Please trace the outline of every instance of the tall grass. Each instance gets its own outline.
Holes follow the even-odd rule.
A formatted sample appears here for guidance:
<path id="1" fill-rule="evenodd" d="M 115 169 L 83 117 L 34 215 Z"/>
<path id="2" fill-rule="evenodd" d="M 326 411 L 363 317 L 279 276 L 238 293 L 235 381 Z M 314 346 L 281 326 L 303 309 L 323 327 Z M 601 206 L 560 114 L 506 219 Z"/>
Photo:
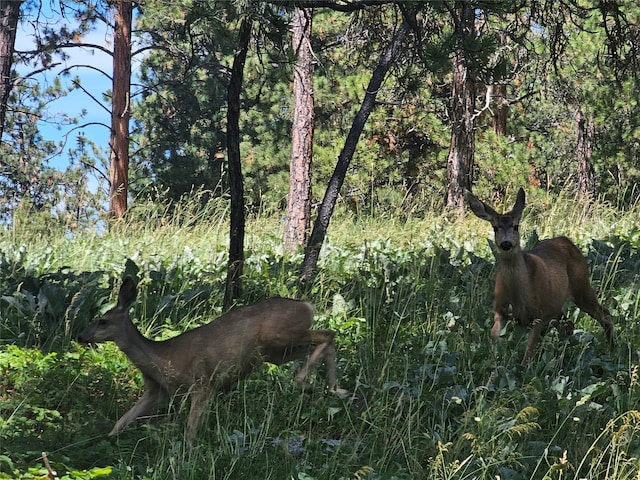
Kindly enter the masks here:
<path id="1" fill-rule="evenodd" d="M 345 399 L 325 394 L 321 379 L 310 393 L 302 394 L 291 379 L 295 365 L 261 367 L 251 378 L 216 396 L 193 451 L 183 448 L 185 407 L 183 399 L 177 398 L 146 422 L 138 421 L 116 438 L 105 437 L 116 419 L 133 404 L 141 389 L 141 377 L 113 344 L 87 350 L 72 341 L 77 331 L 113 302 L 114 281 L 126 271 L 137 271 L 141 291 L 132 316 L 145 335 L 161 340 L 221 315 L 228 235 L 226 203 L 191 198 L 170 207 L 152 203 L 136 206 L 125 220 L 101 231 L 43 233 L 21 226 L 0 232 L 3 337 L 23 347 L 0 347 L 0 443 L 17 477 L 39 461 L 33 452 L 46 451 L 61 471 L 111 465 L 113 478 L 252 478 L 295 479 L 336 478 L 525 479 L 632 478 L 640 456 L 637 439 L 638 377 L 637 353 L 640 255 L 635 210 L 623 212 L 598 202 L 586 210 L 569 199 L 531 201 L 523 220 L 523 237 L 565 234 L 575 239 L 587 257 L 598 289 L 616 319 L 620 341 L 615 351 L 607 351 L 600 327 L 574 308 L 568 310 L 578 327 L 576 334 L 564 341 L 552 330 L 543 338 L 530 367 L 519 367 L 525 341 L 520 330 L 510 325 L 500 345 L 500 377 L 495 387 L 485 387 L 492 361 L 487 332 L 492 320 L 491 304 L 494 264 L 487 226 L 473 216 L 447 216 L 433 210 L 408 209 L 403 205 L 387 205 L 375 219 L 340 209 L 332 221 L 314 285 L 302 291 L 296 278 L 301 255 L 282 256 L 280 218 L 258 215 L 248 219 L 243 304 L 271 295 L 304 296 L 317 306 L 316 326 L 337 330 L 341 385 L 353 394 Z M 12 470 L 0 461 L 0 472 Z M 48 295 L 63 299 L 56 304 Z"/>

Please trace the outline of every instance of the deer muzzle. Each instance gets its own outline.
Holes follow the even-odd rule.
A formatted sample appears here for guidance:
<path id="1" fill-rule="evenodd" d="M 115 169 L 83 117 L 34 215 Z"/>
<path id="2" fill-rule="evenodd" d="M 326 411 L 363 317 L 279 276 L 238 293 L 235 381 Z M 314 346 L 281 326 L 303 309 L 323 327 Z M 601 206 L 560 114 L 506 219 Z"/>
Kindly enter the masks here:
<path id="1" fill-rule="evenodd" d="M 512 243 L 508 241 L 503 241 L 499 246 L 501 250 L 508 251 L 512 249 L 513 248 L 513 244 Z"/>

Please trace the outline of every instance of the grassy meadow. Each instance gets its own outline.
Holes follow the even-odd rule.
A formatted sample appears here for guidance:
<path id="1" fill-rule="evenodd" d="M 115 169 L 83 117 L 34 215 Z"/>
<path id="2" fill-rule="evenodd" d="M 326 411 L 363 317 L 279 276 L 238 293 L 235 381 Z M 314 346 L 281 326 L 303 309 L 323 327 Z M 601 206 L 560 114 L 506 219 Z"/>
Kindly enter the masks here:
<path id="1" fill-rule="evenodd" d="M 134 206 L 128 219 L 109 228 L 75 231 L 27 218 L 0 232 L 0 478 L 242 479 L 640 479 L 640 380 L 638 376 L 640 333 L 640 244 L 639 207 L 627 212 L 599 202 L 588 209 L 571 199 L 554 200 L 538 197 L 527 205 L 522 223 L 523 243 L 562 234 L 571 237 L 586 255 L 600 301 L 610 309 L 618 334 L 618 346 L 610 352 L 599 324 L 570 305 L 567 311 L 577 330 L 565 340 L 552 328 L 544 336 L 529 367 L 520 367 L 527 334 L 509 323 L 501 342 L 499 377 L 495 385 L 486 386 L 492 360 L 488 333 L 492 323 L 492 297 L 495 262 L 490 243 L 491 227 L 468 212 L 460 217 L 391 205 L 367 217 L 340 210 L 334 215 L 313 286 L 301 286 L 296 274 L 303 255 L 282 256 L 280 215 L 253 215 L 247 222 L 244 292 L 239 305 L 276 295 L 307 299 L 317 306 L 316 327 L 336 330 L 340 386 L 353 394 L 347 398 L 326 394 L 321 367 L 310 392 L 301 392 L 293 380 L 294 366 L 263 365 L 249 379 L 214 397 L 205 424 L 191 451 L 183 446 L 186 405 L 178 397 L 150 418 L 132 424 L 116 438 L 106 436 L 115 422 L 135 401 L 143 388 L 141 376 L 112 342 L 89 349 L 74 342 L 77 335 L 90 321 L 112 306 L 124 271 L 138 273 L 139 297 L 131 316 L 145 336 L 163 340 L 221 315 L 228 239 L 227 204 L 215 199 L 202 208 L 193 199 L 168 209 L 151 203 Z M 511 208 L 512 197 L 496 209 Z"/>

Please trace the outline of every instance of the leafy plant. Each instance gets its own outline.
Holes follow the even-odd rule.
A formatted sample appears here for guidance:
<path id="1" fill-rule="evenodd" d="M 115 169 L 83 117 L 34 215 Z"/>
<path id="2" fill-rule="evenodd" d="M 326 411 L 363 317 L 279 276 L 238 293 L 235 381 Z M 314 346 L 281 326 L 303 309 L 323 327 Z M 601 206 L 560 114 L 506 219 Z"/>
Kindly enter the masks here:
<path id="1" fill-rule="evenodd" d="M 488 331 L 491 325 L 494 260 L 485 226 L 471 218 L 450 219 L 431 213 L 405 215 L 403 224 L 391 216 L 365 219 L 341 212 L 324 247 L 316 283 L 306 288 L 296 279 L 300 255 L 282 256 L 278 219 L 262 216 L 250 218 L 242 305 L 273 294 L 305 298 L 316 305 L 316 327 L 336 330 L 341 386 L 351 391 L 347 399 L 324 394 L 322 381 L 315 381 L 311 392 L 302 394 L 292 380 L 296 365 L 260 367 L 250 378 L 217 395 L 210 406 L 207 427 L 191 451 L 184 449 L 185 406 L 181 398 L 174 398 L 151 417 L 137 421 L 115 438 L 106 436 L 116 419 L 136 401 L 143 385 L 139 374 L 113 343 L 90 348 L 73 343 L 74 335 L 115 300 L 114 292 L 124 273 L 137 275 L 141 291 L 131 316 L 146 336 L 163 340 L 222 314 L 226 238 L 218 204 L 203 207 L 199 199 L 168 210 L 140 210 L 108 232 L 45 239 L 25 232 L 18 244 L 10 232 L 0 230 L 0 272 L 3 288 L 0 304 L 0 451 L 0 472 L 11 479 L 44 476 L 43 450 L 58 477 L 91 478 L 104 474 L 120 479 L 201 478 L 336 478 L 533 479 L 600 478 L 611 480 L 633 478 L 632 466 L 637 464 L 638 363 L 633 348 L 640 333 L 634 320 L 638 311 L 638 264 L 637 212 L 611 214 L 609 207 L 596 204 L 587 214 L 565 199 L 546 212 L 534 205 L 525 215 L 523 238 L 532 243 L 564 227 L 586 254 L 595 285 L 614 316 L 620 341 L 614 351 L 607 350 L 600 327 L 571 306 L 567 314 L 576 325 L 576 333 L 564 339 L 552 328 L 544 336 L 529 367 L 519 366 L 525 344 L 522 331 L 510 322 L 500 346 L 499 379 L 491 389 L 486 386 L 492 362 Z"/>

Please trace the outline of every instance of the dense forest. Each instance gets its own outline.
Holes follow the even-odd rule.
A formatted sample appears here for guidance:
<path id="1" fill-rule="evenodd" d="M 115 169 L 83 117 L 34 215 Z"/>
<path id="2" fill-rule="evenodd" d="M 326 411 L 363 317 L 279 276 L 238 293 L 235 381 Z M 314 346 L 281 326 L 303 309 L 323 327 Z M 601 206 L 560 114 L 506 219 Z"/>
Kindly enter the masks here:
<path id="1" fill-rule="evenodd" d="M 618 479 L 637 479 L 640 451 L 638 359 L 639 272 L 640 90 L 640 5 L 632 0 L 414 1 L 366 0 L 234 1 L 0 0 L 0 478 L 243 478 Z M 232 308 L 273 296 L 302 298 L 316 305 L 316 327 L 336 331 L 338 381 L 346 396 L 328 395 L 320 375 L 303 395 L 291 379 L 294 367 L 266 365 L 213 399 L 204 431 L 189 449 L 184 444 L 185 405 L 179 396 L 170 400 L 168 412 L 135 423 L 113 438 L 105 435 L 142 393 L 142 376 L 113 343 L 90 347 L 76 343 L 79 332 L 114 305 L 122 279 L 129 275 L 139 280 L 130 315 L 145 337 L 162 340 L 208 322 Z M 494 382 L 487 382 L 494 358 L 489 340 L 496 257 L 489 225 L 471 216 L 464 199 L 469 190 L 501 212 L 510 209 L 520 188 L 527 190 L 521 241 L 529 249 L 541 238 L 569 235 L 584 255 L 600 302 L 609 309 L 619 341 L 610 347 L 601 327 L 573 305 L 566 316 L 576 330 L 566 338 L 554 328 L 544 335 L 528 366 L 519 365 L 526 343 L 522 331 L 509 323 L 501 336 Z M 99 95 L 93 94 L 83 73 L 99 71 L 110 85 Z M 72 91 L 85 97 L 77 115 L 58 107 Z M 109 69 L 75 55 L 79 51 L 99 51 L 110 59 Z M 87 132 L 97 122 L 109 133 L 108 145 L 100 145 Z M 98 110 L 105 122 L 88 120 Z"/>
<path id="2" fill-rule="evenodd" d="M 2 190 L 4 219 L 9 222 L 17 204 L 71 216 L 79 223 L 94 220 L 109 199 L 112 214 L 123 215 L 127 200 L 157 195 L 174 200 L 199 188 L 217 196 L 230 193 L 229 126 L 231 80 L 238 83 L 238 148 L 245 202 L 249 211 L 285 211 L 289 189 L 289 167 L 298 152 L 292 152 L 292 133 L 308 128 L 313 144 L 304 154 L 312 164 L 310 203 L 319 204 L 342 151 L 351 151 L 340 197 L 362 212 L 372 211 L 386 195 L 439 197 L 448 208 L 460 202 L 460 188 L 473 188 L 492 198 L 524 183 L 554 193 L 567 189 L 627 206 L 635 200 L 639 158 L 637 64 L 639 9 L 635 2 L 468 2 L 319 1 L 315 2 L 52 2 L 47 5 L 32 1 L 3 1 L 3 25 L 30 24 L 36 37 L 34 51 L 14 51 L 9 28 L 2 35 Z M 72 48 L 108 48 L 82 42 L 96 28 L 107 29 L 113 62 L 112 87 L 101 99 L 87 96 L 85 109 L 108 109 L 112 114 L 110 147 L 107 151 L 91 149 L 91 140 L 79 134 L 83 119 L 57 113 L 55 99 L 66 94 L 59 82 L 40 86 L 35 73 L 47 69 L 73 78 L 74 88 L 83 89 L 81 71 L 92 66 L 64 64 Z M 61 140 L 41 137 L 39 125 L 58 121 L 65 142 L 76 142 L 66 171 L 54 171 L 47 163 L 61 148 Z M 304 100 L 293 89 L 296 76 L 309 77 L 311 107 L 298 120 L 294 115 Z M 246 57 L 239 77 L 232 74 L 243 25 L 248 33 Z M 307 12 L 308 24 L 303 41 L 292 41 L 295 11 Z M 100 191 L 88 192 L 87 175 L 100 171 Z M 352 147 L 347 144 L 348 133 L 358 120 L 364 124 Z M 388 54 L 376 92 L 366 89 Z M 373 98 L 366 114 L 356 119 L 368 92 Z M 113 200 L 124 182 L 126 186 L 122 206 Z M 56 211 L 66 193 L 65 212 Z"/>

